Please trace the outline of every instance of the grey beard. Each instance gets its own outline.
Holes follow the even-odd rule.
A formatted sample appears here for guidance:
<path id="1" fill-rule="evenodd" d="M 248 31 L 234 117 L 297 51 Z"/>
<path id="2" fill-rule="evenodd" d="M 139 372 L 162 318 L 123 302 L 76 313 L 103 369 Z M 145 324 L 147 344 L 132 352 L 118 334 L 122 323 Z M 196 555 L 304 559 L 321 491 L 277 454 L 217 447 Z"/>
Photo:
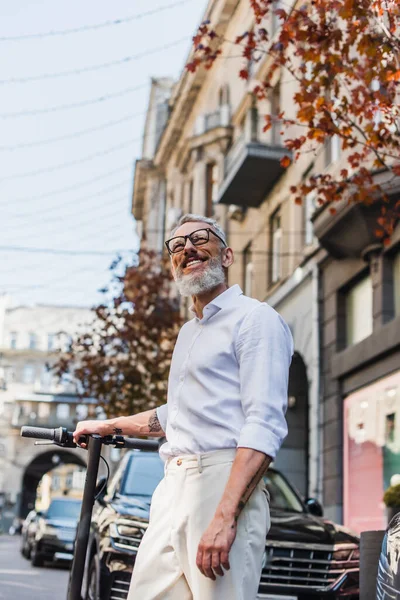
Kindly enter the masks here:
<path id="1" fill-rule="evenodd" d="M 175 273 L 174 277 L 179 293 L 183 296 L 190 296 L 199 294 L 210 291 L 225 281 L 225 274 L 221 262 L 221 257 L 216 257 L 208 261 L 207 269 L 200 275 L 195 273 L 191 274 L 183 275 L 179 272 Z"/>

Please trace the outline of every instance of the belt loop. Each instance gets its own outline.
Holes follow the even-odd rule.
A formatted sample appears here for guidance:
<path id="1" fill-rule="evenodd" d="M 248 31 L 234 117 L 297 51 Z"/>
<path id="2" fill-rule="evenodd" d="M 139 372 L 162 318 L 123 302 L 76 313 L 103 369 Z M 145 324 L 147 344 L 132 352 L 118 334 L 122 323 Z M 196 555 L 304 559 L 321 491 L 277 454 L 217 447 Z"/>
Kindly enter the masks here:
<path id="1" fill-rule="evenodd" d="M 202 473 L 203 470 L 202 459 L 201 455 L 197 455 L 198 469 L 199 473 Z"/>

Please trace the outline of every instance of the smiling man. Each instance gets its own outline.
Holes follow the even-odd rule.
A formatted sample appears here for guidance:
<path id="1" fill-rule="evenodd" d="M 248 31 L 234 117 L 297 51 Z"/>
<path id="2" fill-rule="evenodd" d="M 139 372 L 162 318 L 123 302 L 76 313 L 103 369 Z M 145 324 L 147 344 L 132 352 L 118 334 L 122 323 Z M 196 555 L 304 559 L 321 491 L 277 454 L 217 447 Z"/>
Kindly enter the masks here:
<path id="1" fill-rule="evenodd" d="M 256 600 L 266 536 L 270 525 L 268 498 L 263 477 L 287 433 L 286 416 L 288 376 L 293 347 L 290 331 L 280 316 L 266 304 L 245 296 L 238 285 L 228 287 L 227 273 L 234 260 L 233 251 L 227 245 L 224 233 L 215 220 L 191 214 L 182 217 L 166 242 L 174 278 L 181 296 L 192 296 L 193 318 L 182 327 L 174 350 L 169 377 L 167 403 L 155 410 L 101 422 L 89 421 L 78 423 L 75 438 L 85 433 L 166 436 L 167 441 L 159 451 L 165 462 L 165 476 L 153 495 L 149 526 L 142 540 L 136 560 L 128 600 Z"/>

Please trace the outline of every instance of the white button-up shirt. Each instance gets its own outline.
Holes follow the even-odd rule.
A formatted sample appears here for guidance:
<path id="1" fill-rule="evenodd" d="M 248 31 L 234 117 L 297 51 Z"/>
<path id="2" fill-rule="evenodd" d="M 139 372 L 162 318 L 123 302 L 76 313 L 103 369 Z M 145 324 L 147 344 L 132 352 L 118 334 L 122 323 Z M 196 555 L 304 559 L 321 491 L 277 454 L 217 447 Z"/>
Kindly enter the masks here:
<path id="1" fill-rule="evenodd" d="M 226 448 L 246 447 L 260 451 L 274 458 L 288 432 L 285 416 L 287 405 L 288 375 L 293 349 L 293 342 L 289 328 L 277 312 L 267 304 L 245 296 L 238 285 L 233 285 L 203 308 L 203 318 L 195 318 L 184 324 L 180 331 L 174 350 L 169 376 L 167 404 L 157 408 L 157 415 L 168 441 L 160 448 L 160 454 L 163 459 L 173 456 L 189 454 L 199 454 Z"/>

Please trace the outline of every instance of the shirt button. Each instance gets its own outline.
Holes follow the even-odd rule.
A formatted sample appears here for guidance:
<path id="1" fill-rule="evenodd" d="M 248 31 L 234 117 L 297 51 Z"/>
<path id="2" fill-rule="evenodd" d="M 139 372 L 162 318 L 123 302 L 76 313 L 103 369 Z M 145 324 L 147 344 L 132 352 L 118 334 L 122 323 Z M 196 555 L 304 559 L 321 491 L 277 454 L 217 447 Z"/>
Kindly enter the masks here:
<path id="1" fill-rule="evenodd" d="M 182 460 L 180 459 L 178 459 L 176 464 L 179 466 L 182 464 Z"/>

